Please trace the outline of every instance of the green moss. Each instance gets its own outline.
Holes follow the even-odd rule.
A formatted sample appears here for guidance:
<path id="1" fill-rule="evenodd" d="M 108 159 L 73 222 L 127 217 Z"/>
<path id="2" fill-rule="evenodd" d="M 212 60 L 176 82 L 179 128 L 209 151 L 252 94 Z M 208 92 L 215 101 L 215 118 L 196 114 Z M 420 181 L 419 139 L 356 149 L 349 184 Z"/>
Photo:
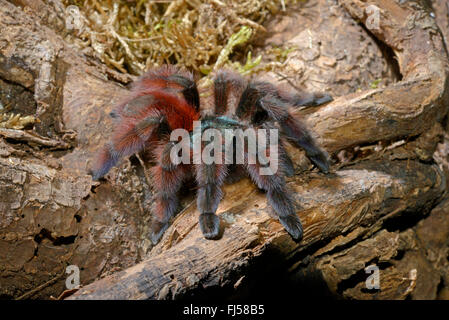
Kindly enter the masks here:
<path id="1" fill-rule="evenodd" d="M 262 24 L 269 15 L 278 13 L 282 8 L 301 0 L 247 0 L 243 2 L 239 0 L 177 0 L 162 3 L 148 0 L 129 1 L 119 0 L 62 0 L 65 6 L 74 5 L 79 6 L 84 24 L 80 30 L 73 30 L 70 37 L 74 43 L 82 48 L 90 45 L 94 50 L 96 55 L 106 64 L 121 71 L 139 75 L 150 67 L 167 63 L 175 63 L 200 72 L 206 75 L 218 67 L 228 65 L 235 67 L 243 74 L 256 69 L 261 62 L 261 58 L 252 59 L 249 55 L 250 47 L 241 44 L 249 44 L 255 35 L 263 30 Z M 228 60 L 234 58 L 243 60 L 246 55 L 246 63 L 242 66 Z M 284 56 L 289 52 L 283 52 Z"/>
<path id="2" fill-rule="evenodd" d="M 246 43 L 250 38 L 253 32 L 251 28 L 243 26 L 238 32 L 234 34 L 229 38 L 228 42 L 219 55 L 214 67 L 214 69 L 218 69 L 224 66 L 229 60 L 229 56 L 233 51 L 234 47 Z"/>
<path id="3" fill-rule="evenodd" d="M 382 80 L 383 79 L 378 79 L 374 80 L 374 81 L 370 83 L 370 88 L 375 89 L 377 89 L 379 84 Z"/>
<path id="4" fill-rule="evenodd" d="M 252 59 L 252 55 L 251 51 L 249 51 L 247 56 L 247 60 L 245 64 L 245 65 L 242 66 L 239 62 L 235 62 L 234 65 L 236 67 L 237 71 L 243 75 L 245 75 L 249 74 L 253 71 L 254 71 L 257 66 L 259 66 L 262 60 L 262 55 L 260 55 L 254 59 Z"/>

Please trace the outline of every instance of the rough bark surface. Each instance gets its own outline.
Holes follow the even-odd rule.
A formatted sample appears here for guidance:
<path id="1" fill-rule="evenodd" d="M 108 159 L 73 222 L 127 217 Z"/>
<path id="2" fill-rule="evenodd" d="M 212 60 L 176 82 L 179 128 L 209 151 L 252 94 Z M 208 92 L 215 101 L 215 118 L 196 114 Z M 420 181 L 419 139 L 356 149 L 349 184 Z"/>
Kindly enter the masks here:
<path id="1" fill-rule="evenodd" d="M 448 103 L 448 59 L 442 35 L 428 6 L 419 1 L 310 1 L 287 14 L 276 17 L 267 26 L 274 32 L 259 44 L 265 46 L 288 42 L 299 47 L 289 54 L 283 74 L 270 74 L 266 76 L 316 91 L 329 90 L 337 98 L 330 104 L 300 111 L 309 127 L 315 131 L 321 144 L 334 156 L 333 172 L 328 175 L 317 173 L 301 151 L 289 148 L 295 160 L 297 174 L 288 181 L 298 203 L 297 211 L 305 227 L 304 240 L 294 243 L 276 220 L 271 217 L 265 196 L 246 179 L 225 187 L 225 196 L 217 211 L 223 223 L 223 234 L 218 241 L 204 240 L 198 227 L 194 191 L 186 192 L 181 211 L 156 247 L 151 247 L 148 238 L 148 225 L 151 194 L 142 165 L 133 156 L 108 174 L 106 182 L 93 183 L 87 172 L 92 156 L 107 138 L 111 125 L 107 115 L 131 78 L 118 74 L 79 52 L 63 39 L 70 35 L 64 27 L 64 10 L 58 1 L 0 1 L 0 99 L 7 90 L 13 92 L 12 111 L 37 115 L 41 121 L 31 130 L 0 129 L 0 296 L 9 298 L 58 296 L 64 289 L 64 268 L 71 263 L 81 268 L 82 288 L 68 299 L 168 299 L 206 295 L 243 296 L 248 292 L 264 292 L 261 280 L 272 277 L 274 286 L 286 279 L 295 290 L 321 288 L 316 294 L 359 299 L 448 298 L 449 279 L 448 242 L 449 201 L 445 200 L 449 151 L 445 119 Z M 381 270 L 381 290 L 367 290 L 365 267 L 375 263 Z M 369 5 L 379 8 L 379 25 L 372 25 Z M 437 15 L 438 23 L 447 25 L 447 17 Z"/>

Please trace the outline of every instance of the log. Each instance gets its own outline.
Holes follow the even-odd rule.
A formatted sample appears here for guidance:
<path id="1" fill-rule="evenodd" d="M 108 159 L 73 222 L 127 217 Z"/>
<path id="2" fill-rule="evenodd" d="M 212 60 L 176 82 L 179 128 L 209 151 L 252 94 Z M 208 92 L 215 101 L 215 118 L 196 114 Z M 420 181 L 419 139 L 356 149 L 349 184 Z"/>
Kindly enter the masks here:
<path id="1" fill-rule="evenodd" d="M 242 275 L 246 274 L 250 261 L 260 256 L 270 247 L 274 247 L 286 256 L 305 254 L 308 249 L 321 242 L 328 242 L 337 236 L 350 234 L 357 226 L 367 226 L 357 230 L 357 236 L 362 237 L 379 229 L 384 219 L 394 215 L 432 207 L 432 203 L 444 192 L 445 185 L 442 174 L 437 167 L 404 161 L 398 163 L 377 161 L 339 171 L 332 177 L 318 175 L 314 177 L 307 176 L 297 177 L 290 184 L 295 190 L 297 199 L 302 207 L 298 212 L 305 226 L 304 240 L 299 244 L 294 243 L 279 224 L 269 217 L 267 204 L 264 195 L 244 185 L 250 182 L 246 181 L 225 188 L 226 195 L 219 207 L 218 213 L 226 223 L 223 237 L 217 241 L 205 240 L 196 226 L 195 207 L 191 206 L 175 220 L 169 233 L 165 235 L 165 240 L 154 248 L 147 259 L 133 267 L 100 280 L 79 290 L 67 299 L 175 299 L 200 286 L 204 288 L 219 286 L 234 285 Z M 241 194 L 243 190 L 253 190 L 246 194 Z"/>
<path id="2" fill-rule="evenodd" d="M 296 275 L 306 273 L 310 269 L 318 269 L 333 293 L 343 294 L 339 285 L 364 268 L 365 264 L 375 257 L 395 257 L 382 252 L 381 244 L 385 243 L 386 221 L 413 212 L 426 215 L 437 202 L 445 190 L 444 174 L 436 167 L 408 160 L 396 162 L 383 159 L 376 161 L 366 161 L 338 171 L 328 177 L 306 174 L 297 176 L 290 182 L 300 206 L 298 212 L 305 226 L 304 240 L 295 245 L 276 222 L 268 218 L 265 198 L 249 186 L 235 185 L 225 189 L 226 195 L 217 212 L 226 224 L 223 236 L 219 241 L 210 242 L 203 239 L 196 225 L 195 206 L 188 206 L 175 220 L 160 242 L 140 264 L 80 289 L 68 299 L 173 299 L 185 296 L 201 287 L 226 287 L 237 283 L 242 275 L 247 275 L 250 263 L 275 248 L 285 260 L 293 257 L 292 268 Z M 415 2 L 400 3 L 380 0 L 368 3 L 348 0 L 340 3 L 350 14 L 393 50 L 397 58 L 402 80 L 385 88 L 346 95 L 325 106 L 303 111 L 307 124 L 316 131 L 326 149 L 334 152 L 358 145 L 374 143 L 380 140 L 394 141 L 404 137 L 416 136 L 428 130 L 446 114 L 448 64 L 443 40 L 433 19 Z M 349 271 L 343 268 L 342 274 L 336 274 L 323 267 L 328 265 L 333 256 L 327 254 L 358 241 L 363 249 L 363 240 L 370 243 L 369 248 L 381 247 L 372 256 L 360 261 Z M 380 24 L 374 28 L 368 22 L 367 5 L 375 5 L 381 14 Z M 362 290 L 361 285 L 344 293 L 349 297 Z M 355 244 L 349 259 L 361 256 Z M 406 286 L 402 292 L 404 298 L 414 291 Z M 435 298 L 438 282 L 432 281 Z M 396 296 L 387 291 L 383 298 Z M 419 291 L 416 297 L 426 296 Z M 346 260 L 342 260 L 339 265 L 345 265 Z"/>

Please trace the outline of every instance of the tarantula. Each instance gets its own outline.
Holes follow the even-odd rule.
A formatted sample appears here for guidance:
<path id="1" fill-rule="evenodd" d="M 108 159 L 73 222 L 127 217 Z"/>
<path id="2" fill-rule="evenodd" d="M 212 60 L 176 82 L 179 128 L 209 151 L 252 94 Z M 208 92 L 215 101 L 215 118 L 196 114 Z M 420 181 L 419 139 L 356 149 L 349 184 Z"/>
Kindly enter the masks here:
<path id="1" fill-rule="evenodd" d="M 130 93 L 110 115 L 117 120 L 112 136 L 100 153 L 91 172 L 94 180 L 101 178 L 122 158 L 142 151 L 150 152 L 157 162 L 151 169 L 152 182 L 155 194 L 150 240 L 156 244 L 168 226 L 169 220 L 176 212 L 178 205 L 178 193 L 184 181 L 193 175 L 197 183 L 197 206 L 200 213 L 199 226 L 205 238 L 216 239 L 219 233 L 220 220 L 215 213 L 222 197 L 221 189 L 226 177 L 239 172 L 245 171 L 260 189 L 265 189 L 268 201 L 282 225 L 295 240 L 301 240 L 303 232 L 301 222 L 295 211 L 293 198 L 286 186 L 285 176 L 294 175 L 293 164 L 285 149 L 286 140 L 305 150 L 307 156 L 324 174 L 329 171 L 328 155 L 316 143 L 301 121 L 291 113 L 291 109 L 300 106 L 319 105 L 333 100 L 330 95 L 319 93 L 290 93 L 267 82 L 259 81 L 249 81 L 237 74 L 229 71 L 219 71 L 215 76 L 210 90 L 201 98 L 192 74 L 172 66 L 165 66 L 148 72 L 136 81 Z M 279 169 L 269 175 L 261 175 L 262 164 L 256 159 L 255 163 L 250 163 L 248 147 L 244 147 L 244 164 L 213 163 L 209 164 L 202 162 L 195 164 L 183 163 L 175 164 L 169 156 L 177 141 L 170 141 L 170 133 L 176 129 L 186 129 L 192 138 L 194 121 L 202 121 L 201 133 L 208 128 L 214 128 L 222 132 L 225 128 L 251 128 L 255 130 L 274 128 L 280 130 L 279 151 Z"/>

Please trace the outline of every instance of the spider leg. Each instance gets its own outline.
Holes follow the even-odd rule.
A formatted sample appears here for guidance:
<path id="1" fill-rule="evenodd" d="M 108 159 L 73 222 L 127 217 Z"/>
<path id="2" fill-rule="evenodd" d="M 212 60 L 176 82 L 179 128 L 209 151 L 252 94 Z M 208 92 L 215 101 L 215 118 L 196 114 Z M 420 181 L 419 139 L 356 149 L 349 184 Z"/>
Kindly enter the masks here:
<path id="1" fill-rule="evenodd" d="M 331 101 L 332 97 L 330 95 L 322 93 L 305 93 L 289 94 L 278 89 L 270 83 L 262 82 L 250 82 L 244 91 L 238 108 L 236 111 L 237 116 L 242 117 L 247 119 L 251 118 L 252 124 L 262 123 L 268 119 L 270 119 L 278 122 L 288 139 L 293 141 L 297 146 L 303 148 L 311 161 L 322 171 L 326 173 L 329 172 L 329 164 L 327 155 L 316 143 L 313 138 L 299 119 L 295 118 L 289 111 L 289 107 L 304 105 L 316 105 Z M 288 163 L 288 156 L 283 158 L 284 166 L 292 168 Z M 280 147 L 282 153 L 283 147 Z"/>
<path id="2" fill-rule="evenodd" d="M 303 92 L 299 91 L 296 93 L 291 97 L 289 99 L 292 105 L 297 107 L 300 106 L 317 106 L 333 101 L 333 100 L 332 96 L 326 93 L 314 92 L 308 93 L 310 92 Z"/>
<path id="3" fill-rule="evenodd" d="M 281 159 L 280 164 L 282 165 L 284 172 L 287 177 L 292 177 L 295 173 L 295 171 L 293 162 L 287 152 L 285 148 L 284 143 L 282 139 L 280 139 L 279 142 L 279 155 Z"/>
<path id="4" fill-rule="evenodd" d="M 200 103 L 198 90 L 195 81 L 191 78 L 182 75 L 176 74 L 175 74 L 168 77 L 168 81 L 172 81 L 181 86 L 182 86 L 182 93 L 187 102 L 195 108 L 195 110 L 199 110 Z"/>
<path id="5" fill-rule="evenodd" d="M 281 123 L 281 127 L 285 135 L 299 147 L 305 150 L 307 156 L 322 172 L 327 173 L 329 172 L 329 167 L 330 167 L 327 153 L 320 148 L 315 142 L 313 138 L 307 130 L 303 123 L 297 119 L 291 114 L 289 113 L 288 117 L 283 121 Z"/>
<path id="6" fill-rule="evenodd" d="M 225 181 L 226 184 L 232 184 L 237 182 L 241 180 L 242 178 L 247 176 L 247 173 L 241 165 L 234 164 L 230 164 L 229 166 L 228 164 L 228 172 Z"/>
<path id="7" fill-rule="evenodd" d="M 279 170 L 271 175 L 260 175 L 261 166 L 258 161 L 254 164 L 246 163 L 246 168 L 250 176 L 259 188 L 265 190 L 266 192 L 268 202 L 274 210 L 280 222 L 291 236 L 296 240 L 301 240 L 303 233 L 303 229 L 300 220 L 295 211 L 293 199 L 286 185 L 282 170 Z M 280 157 L 280 163 L 283 160 Z M 281 163 L 281 167 L 285 166 Z"/>
<path id="8" fill-rule="evenodd" d="M 157 133 L 159 127 L 165 123 L 165 117 L 158 112 L 154 111 L 147 114 L 147 116 L 139 119 L 123 119 L 117 126 L 112 138 L 100 152 L 91 170 L 93 180 L 97 180 L 106 174 L 111 168 L 117 164 L 120 158 L 129 156 L 143 149 L 148 142 L 154 139 L 154 134 Z"/>
<path id="9" fill-rule="evenodd" d="M 213 80 L 214 82 L 214 98 L 215 106 L 214 113 L 215 115 L 232 114 L 237 106 L 241 93 L 242 94 L 246 81 L 237 73 L 225 70 L 220 70 Z"/>
<path id="10" fill-rule="evenodd" d="M 197 194 L 197 207 L 200 212 L 199 223 L 200 228 L 205 238 L 210 239 L 216 239 L 219 234 L 220 221 L 218 216 L 215 215 L 216 210 L 223 195 L 221 188 L 225 179 L 227 172 L 227 166 L 224 164 L 215 164 L 217 163 L 208 164 L 202 163 L 195 166 L 196 177 L 199 188 Z"/>
<path id="11" fill-rule="evenodd" d="M 155 198 L 153 211 L 153 218 L 150 237 L 153 244 L 157 243 L 167 228 L 169 220 L 176 212 L 178 205 L 178 196 L 177 194 L 187 173 L 187 169 L 185 165 L 174 165 L 170 159 L 170 151 L 174 144 L 172 141 L 163 146 L 155 150 L 155 152 L 158 158 L 158 164 L 152 168 L 153 188 L 155 191 Z"/>
<path id="12" fill-rule="evenodd" d="M 259 103 L 262 109 L 268 113 L 269 117 L 279 122 L 282 130 L 289 140 L 293 141 L 297 146 L 304 149 L 308 158 L 324 173 L 329 173 L 329 162 L 327 153 L 319 147 L 312 136 L 306 128 L 304 124 L 290 112 L 288 110 L 288 105 L 273 96 L 271 97 L 266 97 L 260 100 Z M 284 159 L 284 162 L 287 161 L 290 159 Z M 281 145 L 281 151 L 284 149 Z"/>
<path id="13" fill-rule="evenodd" d="M 187 72 L 177 67 L 169 65 L 166 65 L 150 70 L 142 76 L 138 82 L 134 85 L 133 91 L 137 92 L 142 91 L 155 90 L 153 89 L 168 91 L 181 92 L 188 104 L 192 106 L 195 110 L 199 111 L 199 95 L 193 75 L 189 72 Z"/>

